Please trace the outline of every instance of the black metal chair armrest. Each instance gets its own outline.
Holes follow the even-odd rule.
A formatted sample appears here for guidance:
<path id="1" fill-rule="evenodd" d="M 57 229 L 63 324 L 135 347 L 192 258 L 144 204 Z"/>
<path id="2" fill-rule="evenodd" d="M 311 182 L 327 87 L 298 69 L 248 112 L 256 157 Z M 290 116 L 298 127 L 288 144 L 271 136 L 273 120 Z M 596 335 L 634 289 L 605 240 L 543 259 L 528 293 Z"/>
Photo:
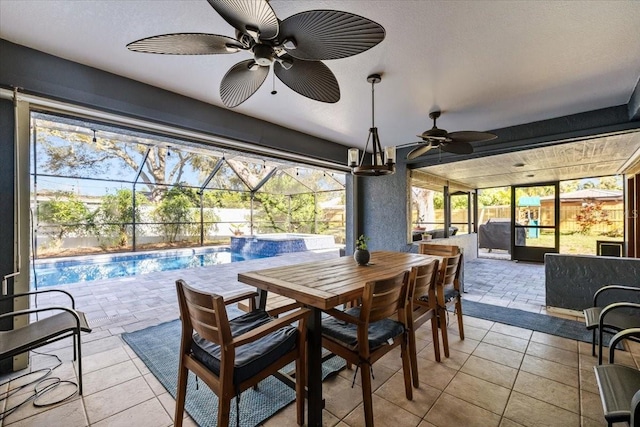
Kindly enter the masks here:
<path id="1" fill-rule="evenodd" d="M 603 341 L 603 337 L 605 326 L 605 317 L 609 314 L 614 312 L 619 309 L 623 308 L 640 309 L 640 304 L 629 302 L 618 302 L 606 306 L 601 312 L 598 321 L 598 347 L 599 351 L 598 356 L 598 365 L 602 364 L 602 360 L 603 356 L 602 351 Z M 619 324 L 616 325 L 615 329 L 619 331 L 622 330 L 640 327 L 640 312 L 636 323 L 634 322 L 635 318 L 629 316 L 627 320 L 620 318 L 616 320 Z M 633 337 L 635 341 L 640 341 L 640 338 Z M 622 316 L 626 319 L 628 316 Z M 612 325 L 607 325 L 608 327 Z M 595 328 L 594 333 L 595 335 Z"/>
<path id="2" fill-rule="evenodd" d="M 599 328 L 602 328 L 604 324 L 604 320 L 607 314 L 619 309 L 624 308 L 640 309 L 640 303 L 624 302 L 617 302 L 619 303 L 608 304 L 601 312 L 599 318 Z M 640 318 L 639 316 L 638 321 L 640 327 Z"/>
<path id="3" fill-rule="evenodd" d="M 627 291 L 640 292 L 640 287 L 636 287 L 623 285 L 608 285 L 598 289 L 594 294 L 593 301 L 593 306 L 596 307 L 597 305 L 597 300 L 599 295 L 607 291 L 614 290 L 620 290 Z"/>
<path id="4" fill-rule="evenodd" d="M 71 314 L 75 319 L 78 329 L 84 332 L 91 332 L 92 330 L 87 321 L 84 313 L 67 307 L 57 306 L 48 307 L 20 310 L 11 312 L 0 315 L 0 319 L 13 317 L 21 315 L 25 315 L 42 312 L 51 311 L 65 311 Z"/>
<path id="5" fill-rule="evenodd" d="M 635 393 L 632 399 L 631 404 L 631 409 L 630 407 L 631 412 L 630 425 L 631 427 L 636 426 L 640 426 L 640 390 Z"/>
<path id="6" fill-rule="evenodd" d="M 622 340 L 631 337 L 640 338 L 640 327 L 638 328 L 632 328 L 623 330 L 619 332 L 613 336 L 610 342 L 609 357 L 609 363 L 614 363 L 614 357 L 615 349 L 618 343 Z"/>
<path id="7" fill-rule="evenodd" d="M 73 309 L 67 307 L 55 306 L 50 307 L 38 308 L 20 310 L 7 313 L 0 315 L 0 319 L 5 318 L 42 312 L 49 311 L 64 311 L 68 312 L 73 315 L 75 319 L 79 328 L 80 326 L 80 317 L 77 312 Z"/>
<path id="8" fill-rule="evenodd" d="M 63 290 L 55 289 L 46 289 L 44 290 L 40 290 L 23 293 L 16 294 L 4 296 L 0 297 L 0 301 L 24 296 L 41 294 L 42 293 L 48 293 L 57 292 L 65 294 L 70 298 L 73 310 L 75 307 L 75 301 L 72 295 L 68 292 Z"/>

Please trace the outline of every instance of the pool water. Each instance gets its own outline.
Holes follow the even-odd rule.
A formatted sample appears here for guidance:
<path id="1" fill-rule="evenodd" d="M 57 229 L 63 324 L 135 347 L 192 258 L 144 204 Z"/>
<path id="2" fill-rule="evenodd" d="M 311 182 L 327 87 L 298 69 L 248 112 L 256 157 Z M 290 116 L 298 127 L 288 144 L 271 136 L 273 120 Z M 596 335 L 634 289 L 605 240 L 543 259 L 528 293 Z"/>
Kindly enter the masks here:
<path id="1" fill-rule="evenodd" d="M 37 284 L 38 288 L 113 278 L 119 278 L 146 274 L 153 272 L 193 268 L 261 258 L 255 255 L 234 253 L 227 248 L 212 248 L 214 249 L 144 253 L 146 254 L 104 255 L 77 258 L 70 260 L 61 260 L 52 262 L 47 260 L 37 261 L 35 265 L 35 273 L 31 275 L 32 288 Z"/>

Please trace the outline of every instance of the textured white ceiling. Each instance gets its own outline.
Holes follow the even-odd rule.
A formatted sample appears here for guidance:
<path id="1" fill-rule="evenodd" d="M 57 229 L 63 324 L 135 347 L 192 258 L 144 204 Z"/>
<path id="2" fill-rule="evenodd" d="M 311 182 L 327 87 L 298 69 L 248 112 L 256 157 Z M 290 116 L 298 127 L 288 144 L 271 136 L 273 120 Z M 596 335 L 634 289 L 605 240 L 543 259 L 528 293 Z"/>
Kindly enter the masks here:
<path id="1" fill-rule="evenodd" d="M 423 171 L 441 178 L 463 184 L 470 188 L 487 188 L 520 184 L 528 184 L 605 176 L 619 174 L 634 161 L 640 160 L 640 132 L 634 131 L 546 147 L 514 152 L 487 157 L 460 161 L 454 163 L 438 164 L 420 169 Z"/>
<path id="2" fill-rule="evenodd" d="M 324 62 L 333 70 L 341 86 L 341 100 L 335 104 L 324 104 L 304 98 L 277 81 L 278 95 L 271 96 L 271 76 L 256 94 L 235 110 L 349 146 L 363 147 L 370 124 L 370 87 L 365 76 L 374 72 L 383 73 L 383 80 L 376 88 L 376 121 L 383 145 L 397 145 L 417 140 L 415 136 L 431 126 L 427 113 L 438 108 L 445 112 L 437 125 L 450 131 L 494 129 L 627 103 L 640 75 L 640 2 L 636 1 L 468 1 L 274 0 L 270 2 L 280 20 L 300 11 L 315 9 L 338 9 L 360 14 L 385 26 L 387 38 L 375 48 L 354 57 Z M 0 36 L 4 39 L 217 105 L 222 106 L 218 91 L 221 78 L 232 65 L 249 57 L 246 53 L 191 57 L 138 54 L 126 50 L 125 44 L 147 36 L 175 32 L 205 32 L 233 36 L 235 31 L 203 0 L 175 1 L 154 0 L 144 1 L 124 0 L 78 1 L 0 0 Z"/>

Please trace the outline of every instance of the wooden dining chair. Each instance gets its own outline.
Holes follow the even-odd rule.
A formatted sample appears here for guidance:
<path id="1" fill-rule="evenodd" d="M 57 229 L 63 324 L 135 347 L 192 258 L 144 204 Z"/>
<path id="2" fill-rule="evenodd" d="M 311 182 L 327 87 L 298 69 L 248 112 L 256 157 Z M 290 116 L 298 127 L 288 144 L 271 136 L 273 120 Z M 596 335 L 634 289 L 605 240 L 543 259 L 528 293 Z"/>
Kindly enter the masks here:
<path id="1" fill-rule="evenodd" d="M 206 384 L 219 398 L 217 421 L 218 427 L 227 427 L 229 423 L 231 399 L 236 396 L 236 417 L 239 425 L 239 401 L 241 392 L 257 384 L 289 363 L 295 361 L 296 367 L 296 390 L 297 424 L 304 424 L 304 393 L 305 383 L 304 356 L 306 319 L 310 313 L 310 309 L 300 309 L 276 319 L 271 318 L 263 310 L 256 310 L 229 321 L 227 315 L 225 304 L 235 303 L 246 296 L 224 300 L 222 296 L 203 292 L 190 287 L 181 279 L 176 284 L 182 329 L 174 426 L 181 427 L 183 418 L 189 369 Z M 298 320 L 297 328 L 290 325 Z"/>
<path id="2" fill-rule="evenodd" d="M 445 357 L 449 357 L 448 335 L 447 328 L 447 307 L 451 305 L 455 305 L 455 312 L 457 315 L 459 335 L 461 340 L 464 340 L 464 331 L 460 284 L 459 279 L 460 267 L 462 260 L 462 254 L 452 256 L 444 257 L 441 263 L 440 268 L 439 277 L 436 283 L 436 293 L 438 312 L 438 321 L 442 338 L 442 344 Z"/>
<path id="3" fill-rule="evenodd" d="M 431 320 L 431 326 L 434 351 L 436 361 L 441 362 L 438 332 L 437 311 L 437 303 L 435 291 L 435 287 L 439 272 L 438 268 L 439 264 L 439 260 L 432 260 L 424 264 L 412 268 L 410 274 L 408 292 L 407 324 L 408 332 L 408 342 L 413 384 L 414 387 L 419 387 L 419 379 L 417 365 L 417 348 L 415 331 L 421 326 L 429 320 Z"/>
<path id="4" fill-rule="evenodd" d="M 373 363 L 394 348 L 400 346 L 402 359 L 406 396 L 409 401 L 413 399 L 411 380 L 410 362 L 406 334 L 406 310 L 408 303 L 407 297 L 409 278 L 409 270 L 395 276 L 368 282 L 364 287 L 361 305 L 342 311 L 335 309 L 328 310 L 329 317 L 322 320 L 322 344 L 326 349 L 343 358 L 349 363 L 355 364 L 360 370 L 361 375 L 366 426 L 374 426 L 373 415 L 371 373 Z M 389 318 L 397 313 L 398 320 Z"/>

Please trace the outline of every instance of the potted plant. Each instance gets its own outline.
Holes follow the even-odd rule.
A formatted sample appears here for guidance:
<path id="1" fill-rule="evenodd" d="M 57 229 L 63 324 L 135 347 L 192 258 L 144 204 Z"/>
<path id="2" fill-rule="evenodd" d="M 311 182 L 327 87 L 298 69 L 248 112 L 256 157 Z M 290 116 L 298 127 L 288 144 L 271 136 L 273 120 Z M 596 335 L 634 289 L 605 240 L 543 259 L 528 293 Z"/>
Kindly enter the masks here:
<path id="1" fill-rule="evenodd" d="M 430 240 L 432 239 L 432 235 L 428 233 L 423 233 L 422 236 L 422 240 Z"/>
<path id="2" fill-rule="evenodd" d="M 361 234 L 356 241 L 356 249 L 354 253 L 354 260 L 360 265 L 367 265 L 370 259 L 370 254 L 368 250 L 367 242 L 369 238 Z"/>

